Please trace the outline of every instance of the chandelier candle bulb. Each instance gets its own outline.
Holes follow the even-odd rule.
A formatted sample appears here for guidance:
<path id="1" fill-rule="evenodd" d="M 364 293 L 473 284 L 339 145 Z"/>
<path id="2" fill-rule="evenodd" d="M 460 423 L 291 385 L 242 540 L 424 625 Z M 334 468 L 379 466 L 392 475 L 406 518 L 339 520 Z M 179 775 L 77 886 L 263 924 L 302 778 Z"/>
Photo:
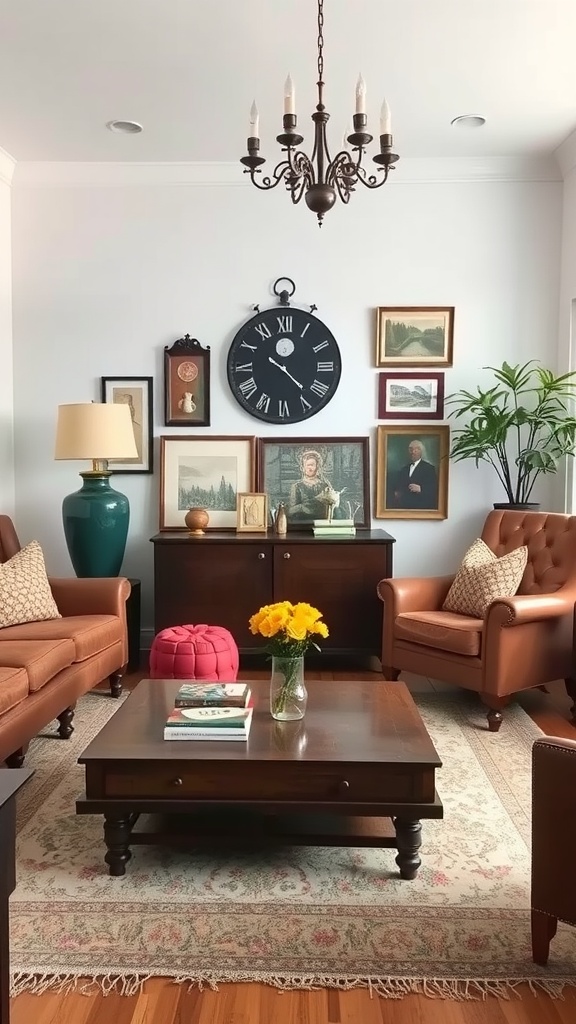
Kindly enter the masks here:
<path id="1" fill-rule="evenodd" d="M 290 74 L 286 78 L 284 89 L 284 114 L 290 114 L 295 115 L 295 90 L 293 81 Z"/>
<path id="2" fill-rule="evenodd" d="M 380 135 L 391 135 L 391 113 L 389 105 L 385 98 L 382 103 L 380 115 Z"/>
<path id="3" fill-rule="evenodd" d="M 249 138 L 259 138 L 259 113 L 255 101 L 253 101 L 250 112 Z"/>
<path id="4" fill-rule="evenodd" d="M 356 114 L 366 114 L 366 85 L 361 73 L 357 81 L 355 95 L 356 102 L 355 109 Z"/>

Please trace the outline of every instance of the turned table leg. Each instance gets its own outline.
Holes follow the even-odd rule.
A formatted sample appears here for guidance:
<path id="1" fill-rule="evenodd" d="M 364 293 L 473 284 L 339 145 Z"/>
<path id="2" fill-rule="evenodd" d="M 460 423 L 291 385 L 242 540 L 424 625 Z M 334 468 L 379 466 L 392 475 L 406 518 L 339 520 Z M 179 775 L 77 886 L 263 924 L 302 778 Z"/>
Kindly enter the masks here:
<path id="1" fill-rule="evenodd" d="M 421 822 L 417 820 L 409 820 L 397 817 L 393 819 L 395 828 L 398 853 L 395 859 L 400 871 L 401 878 L 407 880 L 414 879 L 421 864 L 421 860 L 418 854 L 421 844 Z"/>
<path id="2" fill-rule="evenodd" d="M 106 811 L 104 817 L 104 837 L 107 849 L 105 860 L 109 867 L 109 875 L 114 876 L 123 876 L 126 872 L 126 865 L 133 855 L 129 847 L 131 830 L 137 816 L 126 812 Z"/>

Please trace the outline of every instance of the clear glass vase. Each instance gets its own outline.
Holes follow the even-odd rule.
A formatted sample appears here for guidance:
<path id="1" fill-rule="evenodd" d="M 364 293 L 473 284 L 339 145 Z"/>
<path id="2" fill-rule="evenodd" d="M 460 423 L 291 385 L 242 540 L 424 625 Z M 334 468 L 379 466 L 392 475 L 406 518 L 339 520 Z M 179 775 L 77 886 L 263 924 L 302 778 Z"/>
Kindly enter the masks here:
<path id="1" fill-rule="evenodd" d="M 270 709 L 273 718 L 279 721 L 292 721 L 302 719 L 305 714 L 308 696 L 304 681 L 304 656 L 292 658 L 276 656 L 272 656 L 272 666 L 270 688 Z"/>

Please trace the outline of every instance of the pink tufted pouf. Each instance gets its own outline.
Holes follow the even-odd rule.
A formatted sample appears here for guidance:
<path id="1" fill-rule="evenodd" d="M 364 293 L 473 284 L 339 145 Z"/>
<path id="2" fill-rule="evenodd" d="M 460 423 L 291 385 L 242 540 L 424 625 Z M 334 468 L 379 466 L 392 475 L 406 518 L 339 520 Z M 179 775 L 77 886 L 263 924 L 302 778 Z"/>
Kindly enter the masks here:
<path id="1" fill-rule="evenodd" d="M 239 664 L 238 648 L 232 635 L 225 627 L 202 624 L 187 624 L 166 628 L 159 632 L 154 639 L 150 653 L 150 677 L 154 679 L 164 678 L 204 680 L 236 681 Z"/>

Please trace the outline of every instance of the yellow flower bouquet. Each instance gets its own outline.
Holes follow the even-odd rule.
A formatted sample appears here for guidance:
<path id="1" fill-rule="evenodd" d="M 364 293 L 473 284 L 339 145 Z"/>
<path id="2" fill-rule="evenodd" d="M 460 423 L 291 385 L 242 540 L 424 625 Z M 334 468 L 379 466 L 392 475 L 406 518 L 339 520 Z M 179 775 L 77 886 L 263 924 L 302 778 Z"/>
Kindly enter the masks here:
<path id="1" fill-rule="evenodd" d="M 249 628 L 252 634 L 262 636 L 267 642 L 263 649 L 273 656 L 273 669 L 271 689 L 271 709 L 273 716 L 282 720 L 301 718 L 304 713 L 306 692 L 303 681 L 303 657 L 311 646 L 320 650 L 315 638 L 326 638 L 329 634 L 327 625 L 321 621 L 322 613 L 311 605 L 302 602 L 294 604 L 285 601 L 264 606 L 249 619 Z"/>

